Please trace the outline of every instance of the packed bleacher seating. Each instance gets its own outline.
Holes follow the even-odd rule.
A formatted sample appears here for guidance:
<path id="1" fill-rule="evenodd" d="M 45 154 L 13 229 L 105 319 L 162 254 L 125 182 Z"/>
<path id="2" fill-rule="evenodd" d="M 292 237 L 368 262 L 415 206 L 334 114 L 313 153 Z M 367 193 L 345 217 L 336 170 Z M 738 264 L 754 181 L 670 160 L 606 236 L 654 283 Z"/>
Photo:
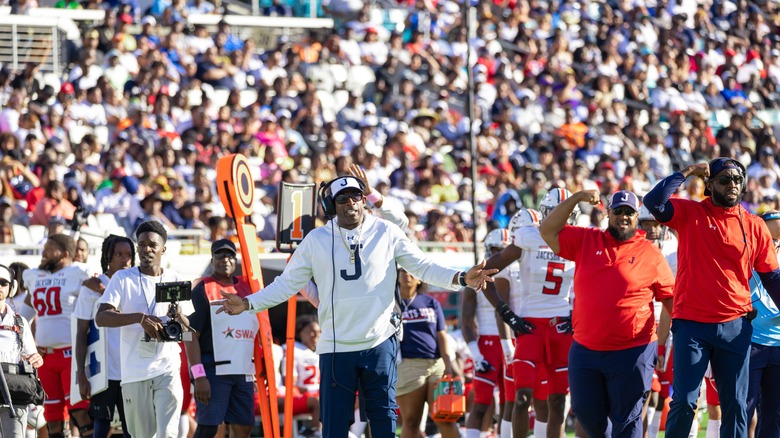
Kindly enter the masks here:
<path id="1" fill-rule="evenodd" d="M 258 191 L 257 222 L 261 239 L 273 240 L 276 185 L 280 181 L 321 181 L 343 172 L 354 162 L 366 168 L 372 185 L 403 202 L 413 224 L 408 233 L 419 240 L 472 241 L 471 185 L 475 183 L 480 237 L 488 220 L 503 226 L 518 207 L 537 207 L 548 188 L 565 185 L 573 191 L 597 187 L 606 195 L 621 187 L 645 194 L 659 177 L 686 164 L 716 156 L 733 156 L 751 168 L 746 205 L 753 211 L 775 208 L 780 168 L 776 163 L 780 50 L 775 2 L 662 0 L 610 1 L 480 1 L 473 36 L 467 36 L 462 4 L 454 1 L 375 2 L 325 1 L 316 9 L 336 19 L 333 31 L 307 31 L 292 38 L 280 36 L 268 47 L 257 47 L 251 34 L 237 32 L 224 19 L 213 29 L 188 23 L 192 15 L 231 12 L 222 2 L 157 0 L 144 10 L 135 2 L 57 2 L 57 8 L 106 9 L 105 20 L 95 26 L 83 25 L 80 41 L 73 41 L 64 75 L 43 72 L 33 56 L 16 71 L 5 64 L 0 72 L 0 146 L 4 203 L 10 207 L 2 220 L 13 225 L 45 226 L 51 217 L 71 219 L 76 209 L 116 216 L 116 225 L 129 232 L 144 218 L 157 218 L 171 229 L 207 229 L 225 214 L 213 188 L 215 162 L 222 154 L 239 151 L 252 158 Z M 473 55 L 476 119 L 470 124 L 466 110 L 467 52 Z M 303 8 L 277 0 L 263 4 L 262 14 L 289 16 Z M 35 2 L 16 0 L 11 6 L 14 13 L 35 15 Z M 469 125 L 476 129 L 476 157 L 469 150 Z M 474 161 L 478 179 L 472 182 L 468 168 Z M 594 225 L 603 221 L 603 211 L 591 214 Z M 700 196 L 695 182 L 688 195 Z"/>

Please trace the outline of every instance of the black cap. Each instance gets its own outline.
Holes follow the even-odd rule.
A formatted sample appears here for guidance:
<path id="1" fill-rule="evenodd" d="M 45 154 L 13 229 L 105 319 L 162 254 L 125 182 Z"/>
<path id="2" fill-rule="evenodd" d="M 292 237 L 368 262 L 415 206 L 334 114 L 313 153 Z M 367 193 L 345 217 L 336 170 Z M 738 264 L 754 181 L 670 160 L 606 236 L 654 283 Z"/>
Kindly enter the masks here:
<path id="1" fill-rule="evenodd" d="M 237 253 L 236 247 L 234 243 L 227 239 L 220 239 L 212 243 L 211 250 L 212 255 L 218 252 L 218 251 L 227 250 L 235 254 Z"/>

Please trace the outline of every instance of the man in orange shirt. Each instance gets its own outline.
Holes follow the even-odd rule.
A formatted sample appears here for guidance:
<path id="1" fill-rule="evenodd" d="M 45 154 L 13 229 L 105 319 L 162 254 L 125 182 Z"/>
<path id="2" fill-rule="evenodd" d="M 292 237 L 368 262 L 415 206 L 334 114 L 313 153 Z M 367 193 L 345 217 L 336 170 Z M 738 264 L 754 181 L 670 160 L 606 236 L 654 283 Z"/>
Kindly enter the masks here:
<path id="1" fill-rule="evenodd" d="M 639 202 L 635 194 L 628 191 L 618 191 L 612 195 L 608 213 L 609 223 L 607 230 L 570 226 L 565 223 L 579 202 L 598 205 L 599 191 L 580 191 L 565 200 L 549 214 L 539 228 L 542 237 L 556 255 L 576 263 L 573 287 L 575 297 L 572 318 L 574 338 L 569 354 L 569 380 L 572 408 L 589 436 L 608 436 L 608 418 L 612 424 L 611 436 L 638 438 L 643 436 L 642 409 L 651 384 L 657 349 L 653 299 L 662 302 L 667 309 L 671 309 L 674 280 L 671 270 L 659 249 L 644 237 L 646 232 L 637 229 Z"/>
<path id="2" fill-rule="evenodd" d="M 746 406 L 753 311 L 750 288 L 751 271 L 756 271 L 768 293 L 775 303 L 780 302 L 780 271 L 771 236 L 761 219 L 746 211 L 739 203 L 747 185 L 745 167 L 735 159 L 721 157 L 706 163 L 698 163 L 673 174 L 661 181 L 645 196 L 645 205 L 658 221 L 676 230 L 679 238 L 677 279 L 672 320 L 674 367 L 673 397 L 667 422 L 667 437 L 686 437 L 694 418 L 702 379 L 710 362 L 721 401 L 722 421 L 720 431 L 722 436 L 744 437 L 748 436 Z M 698 202 L 670 197 L 690 175 L 705 179 L 705 199 Z"/>

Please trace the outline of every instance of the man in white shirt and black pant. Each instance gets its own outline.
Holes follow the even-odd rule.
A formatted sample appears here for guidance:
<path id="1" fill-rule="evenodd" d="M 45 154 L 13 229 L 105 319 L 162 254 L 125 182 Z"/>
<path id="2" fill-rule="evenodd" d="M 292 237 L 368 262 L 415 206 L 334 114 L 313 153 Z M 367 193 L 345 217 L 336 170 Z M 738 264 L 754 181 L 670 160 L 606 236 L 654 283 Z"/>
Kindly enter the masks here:
<path id="1" fill-rule="evenodd" d="M 223 307 L 217 311 L 237 315 L 247 310 L 261 311 L 286 301 L 297 293 L 312 279 L 318 284 L 320 302 L 318 312 L 323 332 L 316 348 L 320 356 L 321 379 L 320 390 L 323 437 L 346 437 L 353 419 L 355 395 L 358 388 L 365 403 L 373 437 L 394 437 L 396 431 L 395 392 L 398 344 L 395 335 L 400 318 L 395 312 L 396 264 L 427 283 L 454 290 L 467 285 L 480 290 L 496 270 L 482 270 L 483 265 L 474 266 L 467 273 L 436 265 L 415 246 L 396 225 L 365 213 L 364 182 L 350 175 L 334 179 L 322 188 L 322 205 L 326 215 L 336 219 L 308 234 L 297 248 L 284 272 L 272 283 L 261 291 L 246 298 L 223 292 L 225 299 L 217 302 Z"/>
<path id="2" fill-rule="evenodd" d="M 180 374 L 180 346 L 175 342 L 161 342 L 163 325 L 169 318 L 169 307 L 164 303 L 157 303 L 155 295 L 156 284 L 180 281 L 181 275 L 161 267 L 161 258 L 166 249 L 167 233 L 160 222 L 149 221 L 141 224 L 136 231 L 137 247 L 140 262 L 139 266 L 115 272 L 101 298 L 95 321 L 98 326 L 111 327 L 121 327 L 121 374 L 125 413 L 130 435 L 137 437 L 177 438 L 180 408 L 183 400 L 183 392 Z M 144 333 L 149 336 L 150 341 L 145 341 Z"/>

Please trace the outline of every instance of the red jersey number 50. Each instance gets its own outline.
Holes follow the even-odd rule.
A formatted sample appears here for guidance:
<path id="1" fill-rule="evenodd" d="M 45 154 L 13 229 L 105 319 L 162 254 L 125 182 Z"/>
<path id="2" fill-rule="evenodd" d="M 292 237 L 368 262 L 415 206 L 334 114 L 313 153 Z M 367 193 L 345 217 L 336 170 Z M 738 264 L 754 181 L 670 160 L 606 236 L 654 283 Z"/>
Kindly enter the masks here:
<path id="1" fill-rule="evenodd" d="M 62 308 L 60 300 L 60 293 L 61 289 L 58 285 L 54 287 L 36 289 L 33 293 L 33 304 L 39 317 L 46 315 L 49 316 L 54 315 L 58 315 L 62 313 Z"/>
<path id="2" fill-rule="evenodd" d="M 565 264 L 560 262 L 554 262 L 550 261 L 547 266 L 547 273 L 545 279 L 546 283 L 552 283 L 552 287 L 544 286 L 542 293 L 550 295 L 557 295 L 560 293 L 563 280 L 562 274 L 565 269 Z"/>

